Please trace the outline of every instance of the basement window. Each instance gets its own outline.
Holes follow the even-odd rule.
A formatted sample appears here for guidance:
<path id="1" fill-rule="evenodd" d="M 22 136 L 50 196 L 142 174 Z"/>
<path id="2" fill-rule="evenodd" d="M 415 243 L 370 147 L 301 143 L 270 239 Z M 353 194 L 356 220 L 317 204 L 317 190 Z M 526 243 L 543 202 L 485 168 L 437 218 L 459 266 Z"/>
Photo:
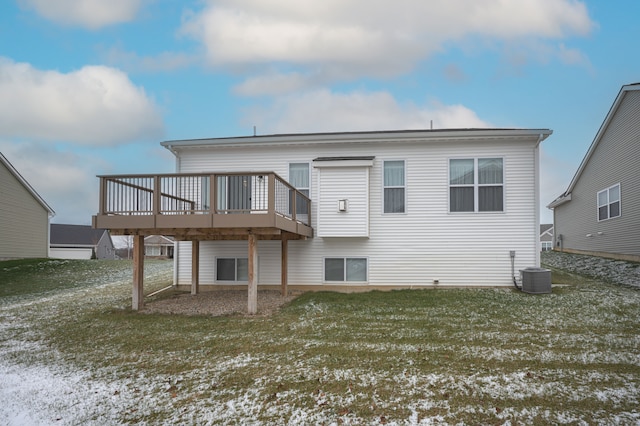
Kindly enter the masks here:
<path id="1" fill-rule="evenodd" d="M 324 258 L 324 281 L 329 282 L 367 282 L 367 258 L 332 257 L 332 258 Z"/>
<path id="2" fill-rule="evenodd" d="M 216 258 L 216 281 L 239 282 L 248 282 L 248 258 Z"/>

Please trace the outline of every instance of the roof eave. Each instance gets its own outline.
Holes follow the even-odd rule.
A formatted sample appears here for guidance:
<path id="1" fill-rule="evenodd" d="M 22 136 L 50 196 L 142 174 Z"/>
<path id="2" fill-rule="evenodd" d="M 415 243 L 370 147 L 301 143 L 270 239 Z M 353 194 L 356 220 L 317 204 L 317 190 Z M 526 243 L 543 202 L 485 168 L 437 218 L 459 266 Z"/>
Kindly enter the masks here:
<path id="1" fill-rule="evenodd" d="M 175 154 L 175 148 L 186 148 L 202 146 L 217 146 L 274 145 L 326 143 L 382 142 L 397 139 L 405 141 L 420 140 L 428 140 L 439 141 L 449 139 L 482 139 L 500 137 L 534 137 L 539 143 L 552 134 L 551 129 L 477 129 L 448 129 L 356 132 L 292 134 L 276 134 L 272 135 L 198 139 L 164 141 L 160 144 Z"/>

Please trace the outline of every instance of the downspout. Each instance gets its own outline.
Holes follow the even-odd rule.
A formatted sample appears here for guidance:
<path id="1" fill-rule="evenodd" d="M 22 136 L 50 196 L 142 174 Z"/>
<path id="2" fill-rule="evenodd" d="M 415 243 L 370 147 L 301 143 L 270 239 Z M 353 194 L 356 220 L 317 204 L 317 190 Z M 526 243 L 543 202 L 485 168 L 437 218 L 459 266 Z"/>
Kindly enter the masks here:
<path id="1" fill-rule="evenodd" d="M 540 250 L 541 250 L 539 234 L 540 234 L 540 177 L 539 146 L 545 136 L 541 133 L 538 137 L 538 139 L 534 147 L 534 203 L 535 207 L 534 212 L 534 235 L 536 235 L 535 242 L 535 256 L 536 258 L 535 263 L 537 267 L 540 267 Z"/>
<path id="2" fill-rule="evenodd" d="M 514 251 L 516 250 L 512 250 L 511 252 L 510 250 L 511 266 L 511 271 L 513 283 L 516 289 L 522 291 L 522 286 L 519 286 L 515 275 L 515 264 L 514 266 L 516 252 Z"/>

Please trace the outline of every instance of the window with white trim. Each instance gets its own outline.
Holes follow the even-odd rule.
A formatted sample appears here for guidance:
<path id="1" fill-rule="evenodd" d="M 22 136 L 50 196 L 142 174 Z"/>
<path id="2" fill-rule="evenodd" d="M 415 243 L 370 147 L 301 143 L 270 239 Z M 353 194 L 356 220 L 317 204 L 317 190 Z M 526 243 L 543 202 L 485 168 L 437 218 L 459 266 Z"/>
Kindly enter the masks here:
<path id="1" fill-rule="evenodd" d="M 502 158 L 471 158 L 469 159 L 449 159 L 449 196 L 450 212 L 504 212 L 504 171 Z"/>
<path id="2" fill-rule="evenodd" d="M 248 258 L 216 258 L 216 281 L 241 282 L 248 282 Z"/>
<path id="3" fill-rule="evenodd" d="M 405 213 L 405 160 L 395 160 L 393 161 L 383 161 L 383 213 Z"/>
<path id="4" fill-rule="evenodd" d="M 330 282 L 367 282 L 367 258 L 336 257 L 324 258 L 324 280 Z"/>
<path id="5" fill-rule="evenodd" d="M 553 242 L 551 241 L 542 241 L 541 244 L 541 250 L 544 251 L 549 251 L 553 250 Z"/>
<path id="6" fill-rule="evenodd" d="M 310 196 L 310 170 L 309 163 L 289 163 L 289 183 L 299 191 L 308 197 Z M 307 214 L 306 204 L 296 199 L 296 214 Z M 291 191 L 291 201 L 293 198 L 293 191 Z M 291 214 L 291 207 L 290 212 Z"/>
<path id="7" fill-rule="evenodd" d="M 617 217 L 621 215 L 620 201 L 621 199 L 620 184 L 617 184 L 608 188 L 598 192 L 597 196 L 598 208 L 598 221 L 601 221 Z"/>

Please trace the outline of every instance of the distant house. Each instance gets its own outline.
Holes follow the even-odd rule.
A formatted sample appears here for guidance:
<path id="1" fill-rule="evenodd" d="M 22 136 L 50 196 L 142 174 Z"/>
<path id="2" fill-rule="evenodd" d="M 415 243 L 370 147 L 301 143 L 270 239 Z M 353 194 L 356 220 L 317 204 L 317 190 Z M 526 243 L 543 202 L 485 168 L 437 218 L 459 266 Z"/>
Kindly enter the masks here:
<path id="1" fill-rule="evenodd" d="M 548 251 L 553 249 L 553 238 L 554 228 L 553 224 L 540 224 L 540 237 L 541 251 Z"/>
<path id="2" fill-rule="evenodd" d="M 170 237 L 159 235 L 151 235 L 144 238 L 145 252 L 145 257 L 150 258 L 157 258 L 172 259 L 174 252 L 174 240 Z"/>
<path id="3" fill-rule="evenodd" d="M 566 191 L 547 206 L 554 210 L 555 249 L 564 251 L 640 261 L 640 82 L 622 87 L 590 147 Z"/>
<path id="4" fill-rule="evenodd" d="M 105 229 L 94 229 L 90 226 L 80 225 L 56 224 L 51 224 L 51 240 L 50 257 L 54 258 L 71 259 L 116 259 L 115 249 L 109 231 Z"/>
<path id="5" fill-rule="evenodd" d="M 0 152 L 0 259 L 19 258 L 44 258 L 48 257 L 49 241 L 49 219 L 54 216 L 55 212 L 20 174 L 6 158 Z"/>

